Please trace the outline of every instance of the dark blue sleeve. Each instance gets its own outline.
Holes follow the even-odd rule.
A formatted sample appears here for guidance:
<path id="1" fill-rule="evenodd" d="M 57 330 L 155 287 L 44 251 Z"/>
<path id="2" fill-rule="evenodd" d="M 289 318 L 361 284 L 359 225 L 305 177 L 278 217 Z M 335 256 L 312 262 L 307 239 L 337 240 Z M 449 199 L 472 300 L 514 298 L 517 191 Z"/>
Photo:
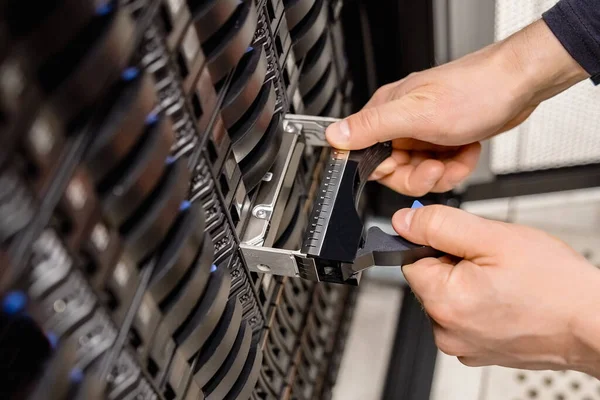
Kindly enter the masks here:
<path id="1" fill-rule="evenodd" d="M 600 0 L 561 0 L 559 3 L 545 13 L 544 12 L 543 18 L 549 27 L 570 54 L 591 76 L 595 84 L 600 84 Z"/>

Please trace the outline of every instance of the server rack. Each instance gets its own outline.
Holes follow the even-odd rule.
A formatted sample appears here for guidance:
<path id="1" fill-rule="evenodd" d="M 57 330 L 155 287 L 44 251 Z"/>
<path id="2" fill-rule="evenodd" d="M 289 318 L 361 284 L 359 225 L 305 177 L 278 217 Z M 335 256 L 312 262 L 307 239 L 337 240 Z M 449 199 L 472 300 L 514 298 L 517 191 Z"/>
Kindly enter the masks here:
<path id="1" fill-rule="evenodd" d="M 302 140 L 283 129 L 285 113 L 339 116 L 350 111 L 352 83 L 344 56 L 340 17 L 341 1 L 313 0 L 188 0 L 57 0 L 46 2 L 7 0 L 0 3 L 1 191 L 2 237 L 0 291 L 2 298 L 2 393 L 5 398 L 58 399 L 213 399 L 330 398 L 357 291 L 345 286 L 324 285 L 250 272 L 239 250 L 239 242 L 250 239 L 265 218 L 255 206 L 273 198 L 270 183 L 282 178 L 275 168 L 296 149 L 302 156 L 287 196 L 278 193 L 279 226 L 270 228 L 269 240 L 282 248 L 298 247 L 324 160 L 322 153 L 301 145 Z"/>

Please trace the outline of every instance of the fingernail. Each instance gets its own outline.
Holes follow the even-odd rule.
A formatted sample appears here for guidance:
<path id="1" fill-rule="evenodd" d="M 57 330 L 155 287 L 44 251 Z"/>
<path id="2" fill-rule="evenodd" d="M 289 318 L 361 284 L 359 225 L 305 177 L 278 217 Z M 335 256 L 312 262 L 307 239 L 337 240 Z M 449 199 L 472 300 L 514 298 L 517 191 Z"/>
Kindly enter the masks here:
<path id="1" fill-rule="evenodd" d="M 374 181 L 378 180 L 384 177 L 385 176 L 384 173 L 383 173 L 379 171 L 375 171 L 370 175 L 369 180 Z"/>
<path id="2" fill-rule="evenodd" d="M 348 122 L 346 120 L 342 120 L 331 125 L 327 130 L 327 138 L 331 141 L 336 145 L 341 146 L 339 145 L 344 145 L 348 143 L 350 139 L 350 130 Z"/>
<path id="3" fill-rule="evenodd" d="M 405 231 L 409 231 L 410 229 L 411 223 L 414 216 L 416 210 L 414 209 L 410 209 L 406 210 L 403 210 L 399 211 L 398 216 L 396 219 L 397 223 L 395 224 L 395 228 L 399 230 Z"/>

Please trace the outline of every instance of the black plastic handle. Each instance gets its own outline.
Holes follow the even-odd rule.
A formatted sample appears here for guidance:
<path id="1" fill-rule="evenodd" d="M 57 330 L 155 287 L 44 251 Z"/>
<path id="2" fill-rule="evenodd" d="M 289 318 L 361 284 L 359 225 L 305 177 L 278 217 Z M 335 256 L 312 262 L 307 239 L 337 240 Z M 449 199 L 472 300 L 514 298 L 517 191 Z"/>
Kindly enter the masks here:
<path id="1" fill-rule="evenodd" d="M 377 227 L 371 227 L 367 233 L 364 247 L 359 249 L 353 270 L 357 272 L 375 266 L 401 266 L 413 263 L 423 258 L 436 257 L 441 257 L 444 253 L 437 250 L 431 247 L 413 243 L 399 236 L 391 235 L 387 234 Z"/>

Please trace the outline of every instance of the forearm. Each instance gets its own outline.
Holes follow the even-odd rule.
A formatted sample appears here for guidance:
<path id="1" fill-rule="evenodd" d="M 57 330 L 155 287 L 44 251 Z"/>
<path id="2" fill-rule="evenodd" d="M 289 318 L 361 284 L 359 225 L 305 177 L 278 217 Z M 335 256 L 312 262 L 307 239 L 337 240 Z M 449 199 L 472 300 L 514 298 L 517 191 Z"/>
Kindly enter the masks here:
<path id="1" fill-rule="evenodd" d="M 565 49 L 543 20 L 539 20 L 501 42 L 497 44 L 498 57 L 505 61 L 498 61 L 508 64 L 508 69 L 512 69 L 516 84 L 515 91 L 517 96 L 525 97 L 524 101 L 528 103 L 539 103 L 556 95 L 590 76 Z"/>
<path id="2" fill-rule="evenodd" d="M 600 270 L 598 270 L 587 279 L 588 283 L 581 291 L 581 300 L 577 314 L 573 317 L 572 328 L 573 336 L 575 340 L 574 350 L 569 363 L 572 369 L 581 371 L 600 379 Z"/>

